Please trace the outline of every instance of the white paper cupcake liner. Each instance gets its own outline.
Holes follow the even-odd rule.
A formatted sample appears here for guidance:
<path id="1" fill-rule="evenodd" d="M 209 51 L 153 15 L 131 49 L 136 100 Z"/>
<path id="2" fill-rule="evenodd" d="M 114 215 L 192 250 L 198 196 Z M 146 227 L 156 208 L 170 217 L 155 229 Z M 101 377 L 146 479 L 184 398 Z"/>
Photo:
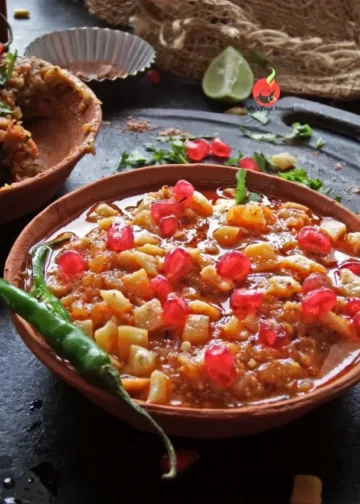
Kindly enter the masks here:
<path id="1" fill-rule="evenodd" d="M 107 28 L 91 28 L 83 27 L 50 33 L 35 39 L 25 50 L 25 56 L 34 56 L 64 68 L 68 68 L 74 62 L 97 62 L 110 63 L 125 73 L 114 77 L 102 77 L 98 78 L 95 74 L 82 79 L 86 81 L 95 80 L 99 81 L 108 80 L 115 80 L 119 78 L 125 78 L 129 75 L 134 75 L 145 70 L 151 66 L 155 59 L 155 52 L 153 47 L 146 41 L 134 35 L 124 32 Z"/>

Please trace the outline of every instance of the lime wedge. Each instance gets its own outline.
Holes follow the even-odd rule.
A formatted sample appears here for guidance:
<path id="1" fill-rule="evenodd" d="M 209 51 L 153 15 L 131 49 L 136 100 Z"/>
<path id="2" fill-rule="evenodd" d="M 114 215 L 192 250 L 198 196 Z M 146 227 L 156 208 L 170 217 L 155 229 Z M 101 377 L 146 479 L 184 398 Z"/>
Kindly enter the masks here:
<path id="1" fill-rule="evenodd" d="M 211 62 L 202 80 L 202 87 L 206 96 L 213 99 L 230 103 L 236 103 L 250 97 L 254 83 L 254 75 L 248 63 L 239 51 L 229 46 Z"/>

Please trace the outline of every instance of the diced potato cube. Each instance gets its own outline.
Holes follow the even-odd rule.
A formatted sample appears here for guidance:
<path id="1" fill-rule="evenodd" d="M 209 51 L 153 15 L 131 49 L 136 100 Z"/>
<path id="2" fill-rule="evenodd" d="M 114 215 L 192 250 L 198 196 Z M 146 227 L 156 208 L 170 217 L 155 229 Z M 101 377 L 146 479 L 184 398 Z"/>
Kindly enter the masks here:
<path id="1" fill-rule="evenodd" d="M 193 195 L 191 206 L 192 209 L 197 213 L 205 217 L 213 215 L 213 207 L 211 201 L 210 201 L 201 193 L 197 191 L 195 191 Z"/>
<path id="2" fill-rule="evenodd" d="M 286 202 L 282 204 L 280 208 L 284 208 L 293 209 L 299 210 L 305 212 L 309 212 L 309 208 L 304 205 L 294 202 Z"/>
<path id="3" fill-rule="evenodd" d="M 312 273 L 321 273 L 326 274 L 326 270 L 324 266 L 310 259 L 305 256 L 298 254 L 288 256 L 281 259 L 280 264 L 281 267 L 289 269 L 296 272 L 300 275 L 305 277 Z"/>
<path id="4" fill-rule="evenodd" d="M 105 203 L 101 203 L 96 206 L 96 207 L 94 211 L 98 216 L 103 217 L 110 217 L 115 216 L 119 214 L 119 211 L 114 208 L 111 206 Z"/>
<path id="5" fill-rule="evenodd" d="M 236 203 L 235 199 L 227 199 L 219 198 L 215 203 L 213 209 L 215 214 L 217 215 L 226 213 L 231 208 L 236 205 Z"/>
<path id="6" fill-rule="evenodd" d="M 321 232 L 322 231 L 334 242 L 335 242 L 341 238 L 346 232 L 346 226 L 345 224 L 334 219 L 328 218 L 324 218 L 320 225 Z"/>
<path id="7" fill-rule="evenodd" d="M 100 229 L 107 229 L 118 219 L 115 217 L 107 217 L 105 218 L 99 219 L 97 222 Z"/>
<path id="8" fill-rule="evenodd" d="M 145 270 L 148 275 L 152 276 L 156 276 L 158 272 L 158 267 L 159 265 L 158 258 L 139 251 L 135 251 L 134 250 L 133 255 L 138 265 L 139 266 Z"/>
<path id="9" fill-rule="evenodd" d="M 298 363 L 291 359 L 281 359 L 273 361 L 267 362 L 261 365 L 258 369 L 258 377 L 262 383 L 271 386 L 277 386 L 279 382 L 290 382 L 291 380 L 300 378 L 303 372 L 302 368 Z"/>
<path id="10" fill-rule="evenodd" d="M 191 380 L 198 383 L 199 382 L 199 378 L 204 366 L 203 357 L 201 362 L 197 359 L 195 359 L 186 354 L 180 354 L 178 357 L 178 361 L 181 366 L 179 370 L 183 376 L 187 379 Z"/>
<path id="11" fill-rule="evenodd" d="M 275 250 L 270 243 L 265 242 L 262 242 L 249 245 L 244 249 L 244 253 L 248 256 L 252 263 L 254 271 L 257 272 L 269 271 L 273 270 L 277 267 L 278 263 L 278 258 L 277 254 Z"/>
<path id="12" fill-rule="evenodd" d="M 136 214 L 133 219 L 133 223 L 134 225 L 138 225 L 146 229 L 151 232 L 155 232 L 156 230 L 156 224 L 151 215 L 151 214 L 150 210 L 142 210 L 137 213 Z"/>
<path id="13" fill-rule="evenodd" d="M 283 320 L 290 323 L 299 321 L 301 319 L 302 313 L 302 308 L 301 303 L 287 301 L 284 306 L 284 311 L 282 317 Z"/>
<path id="14" fill-rule="evenodd" d="M 234 288 L 233 282 L 226 280 L 219 276 L 214 265 L 210 265 L 203 268 L 200 273 L 202 280 L 210 284 L 218 289 L 223 292 L 228 292 Z"/>
<path id="15" fill-rule="evenodd" d="M 135 326 L 152 331 L 158 328 L 162 325 L 162 320 L 163 310 L 160 301 L 157 299 L 152 299 L 134 310 L 134 316 Z"/>
<path id="16" fill-rule="evenodd" d="M 187 353 L 191 351 L 192 347 L 191 343 L 188 341 L 183 341 L 180 346 L 180 348 L 181 352 L 185 352 Z"/>
<path id="17" fill-rule="evenodd" d="M 147 330 L 131 326 L 119 326 L 118 331 L 117 352 L 120 358 L 124 360 L 127 358 L 129 351 L 130 346 L 133 345 L 140 346 L 146 348 L 148 347 L 148 332 Z"/>
<path id="18" fill-rule="evenodd" d="M 140 209 L 138 210 L 148 210 L 150 209 L 152 204 L 155 200 L 155 196 L 150 194 L 147 194 L 143 199 L 140 204 L 138 208 Z"/>
<path id="19" fill-rule="evenodd" d="M 220 319 L 222 315 L 220 310 L 217 308 L 206 302 L 199 300 L 194 300 L 196 301 L 192 301 L 189 303 L 190 311 L 194 314 L 202 314 L 208 316 L 212 321 L 216 321 Z"/>
<path id="20" fill-rule="evenodd" d="M 322 504 L 322 482 L 318 477 L 310 475 L 298 475 L 295 477 L 291 500 L 290 504 Z"/>
<path id="21" fill-rule="evenodd" d="M 236 316 L 232 316 L 229 320 L 223 327 L 223 334 L 226 339 L 234 340 L 239 341 L 243 341 L 247 340 L 250 335 L 249 331 L 244 327 L 243 321 L 239 320 Z"/>
<path id="22" fill-rule="evenodd" d="M 330 330 L 334 331 L 340 335 L 344 340 L 349 340 L 353 339 L 351 328 L 349 321 L 345 318 L 332 312 L 330 312 L 320 315 L 319 319 L 322 324 Z"/>
<path id="23" fill-rule="evenodd" d="M 266 289 L 266 294 L 277 296 L 285 298 L 287 297 L 291 297 L 292 295 L 301 291 L 301 285 L 293 277 L 289 276 L 274 276 L 269 279 L 269 286 L 267 290 Z"/>
<path id="24" fill-rule="evenodd" d="M 204 315 L 188 315 L 182 335 L 182 341 L 189 341 L 193 345 L 203 344 L 207 342 L 210 338 L 209 317 Z"/>
<path id="25" fill-rule="evenodd" d="M 259 204 L 255 203 L 251 203 L 244 205 L 237 205 L 233 207 L 228 211 L 227 215 L 227 219 L 228 223 L 232 225 L 243 226 L 246 228 L 253 227 L 259 228 L 267 225 L 267 221 L 264 214 L 263 208 Z"/>
<path id="26" fill-rule="evenodd" d="M 96 343 L 104 350 L 108 353 L 112 352 L 117 342 L 118 330 L 117 326 L 114 320 L 109 320 L 103 327 L 96 330 L 94 335 Z"/>
<path id="27" fill-rule="evenodd" d="M 246 231 L 234 226 L 222 226 L 214 231 L 213 236 L 219 244 L 223 247 L 229 247 L 237 245 L 242 237 Z"/>
<path id="28" fill-rule="evenodd" d="M 203 268 L 204 267 L 208 265 L 214 264 L 214 260 L 205 255 L 201 254 L 199 249 L 197 248 L 187 248 L 186 250 L 190 255 L 194 264 L 196 264 Z"/>
<path id="29" fill-rule="evenodd" d="M 246 328 L 253 333 L 257 332 L 258 331 L 259 323 L 259 316 L 255 313 L 249 313 L 251 314 L 247 315 L 243 321 L 243 324 L 245 328 Z"/>
<path id="30" fill-rule="evenodd" d="M 124 295 L 121 291 L 113 289 L 109 290 L 101 290 L 100 292 L 101 296 L 106 303 L 111 308 L 116 312 L 120 314 L 130 311 L 132 309 L 132 305 L 128 299 Z"/>
<path id="31" fill-rule="evenodd" d="M 136 235 L 134 242 L 136 246 L 141 246 L 149 244 L 150 245 L 158 245 L 162 242 L 161 241 L 158 237 L 152 234 L 145 230 L 142 231 Z"/>
<path id="32" fill-rule="evenodd" d="M 136 249 L 140 252 L 153 256 L 164 256 L 166 253 L 166 251 L 162 248 L 156 245 L 150 244 L 146 244 Z"/>
<path id="33" fill-rule="evenodd" d="M 290 168 L 296 165 L 297 161 L 297 160 L 294 156 L 287 152 L 283 152 L 283 153 L 276 154 L 271 157 L 271 160 L 273 164 L 275 164 L 278 169 L 282 171 Z"/>
<path id="34" fill-rule="evenodd" d="M 93 321 L 89 319 L 87 320 L 76 320 L 72 323 L 84 331 L 89 337 L 93 338 L 94 334 L 94 332 Z"/>
<path id="35" fill-rule="evenodd" d="M 131 370 L 131 372 L 137 376 L 149 376 L 154 370 L 156 366 L 156 357 L 154 353 L 142 347 L 135 345 L 131 345 L 129 349 L 128 364 Z"/>
<path id="36" fill-rule="evenodd" d="M 150 387 L 147 402 L 158 404 L 165 404 L 169 401 L 170 387 L 170 382 L 167 376 L 161 371 L 156 370 L 151 374 L 150 381 Z"/>
<path id="37" fill-rule="evenodd" d="M 347 238 L 347 240 L 349 244 L 352 249 L 353 253 L 358 254 L 360 253 L 360 232 L 351 232 L 353 233 L 348 233 Z"/>
<path id="38" fill-rule="evenodd" d="M 339 271 L 340 281 L 338 287 L 340 293 L 346 296 L 352 297 L 352 296 L 356 297 L 360 297 L 360 277 L 348 269 L 344 268 Z"/>
<path id="39" fill-rule="evenodd" d="M 150 384 L 150 380 L 151 379 L 147 378 L 125 377 L 121 380 L 124 387 L 127 392 L 136 394 L 141 392 L 148 388 Z"/>
<path id="40" fill-rule="evenodd" d="M 141 269 L 133 273 L 123 276 L 122 279 L 124 287 L 128 293 L 138 296 L 138 297 L 147 299 L 152 296 L 152 292 L 148 276 L 145 269 Z"/>

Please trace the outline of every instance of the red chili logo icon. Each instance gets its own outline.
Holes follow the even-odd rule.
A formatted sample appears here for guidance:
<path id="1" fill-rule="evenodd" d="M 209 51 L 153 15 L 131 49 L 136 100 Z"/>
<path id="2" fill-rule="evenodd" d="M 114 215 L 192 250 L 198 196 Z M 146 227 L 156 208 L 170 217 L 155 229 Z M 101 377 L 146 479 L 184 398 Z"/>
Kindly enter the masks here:
<path id="1" fill-rule="evenodd" d="M 272 67 L 271 69 L 272 71 L 270 75 L 266 78 L 259 79 L 255 84 L 253 88 L 253 97 L 257 104 L 264 107 L 268 107 L 274 105 L 278 100 L 280 96 L 280 86 L 276 83 L 274 78 L 276 73 Z"/>

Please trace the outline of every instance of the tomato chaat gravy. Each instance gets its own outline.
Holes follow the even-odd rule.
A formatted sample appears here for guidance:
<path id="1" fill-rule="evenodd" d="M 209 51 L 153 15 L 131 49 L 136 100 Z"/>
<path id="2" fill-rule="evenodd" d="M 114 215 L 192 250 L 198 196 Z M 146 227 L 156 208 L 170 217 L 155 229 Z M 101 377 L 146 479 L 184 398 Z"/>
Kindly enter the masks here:
<path id="1" fill-rule="evenodd" d="M 73 321 L 110 354 L 121 374 L 124 386 L 133 397 L 157 404 L 195 408 L 230 408 L 246 404 L 283 399 L 304 394 L 332 379 L 356 361 L 360 353 L 360 232 L 348 232 L 344 224 L 332 218 L 319 216 L 303 205 L 263 195 L 256 201 L 236 204 L 236 189 L 229 188 L 198 192 L 189 182 L 181 180 L 173 187 L 164 186 L 157 192 L 126 198 L 120 201 L 98 203 L 58 232 L 57 237 L 69 232 L 69 241 L 54 251 L 46 271 L 47 284 L 69 312 Z"/>

